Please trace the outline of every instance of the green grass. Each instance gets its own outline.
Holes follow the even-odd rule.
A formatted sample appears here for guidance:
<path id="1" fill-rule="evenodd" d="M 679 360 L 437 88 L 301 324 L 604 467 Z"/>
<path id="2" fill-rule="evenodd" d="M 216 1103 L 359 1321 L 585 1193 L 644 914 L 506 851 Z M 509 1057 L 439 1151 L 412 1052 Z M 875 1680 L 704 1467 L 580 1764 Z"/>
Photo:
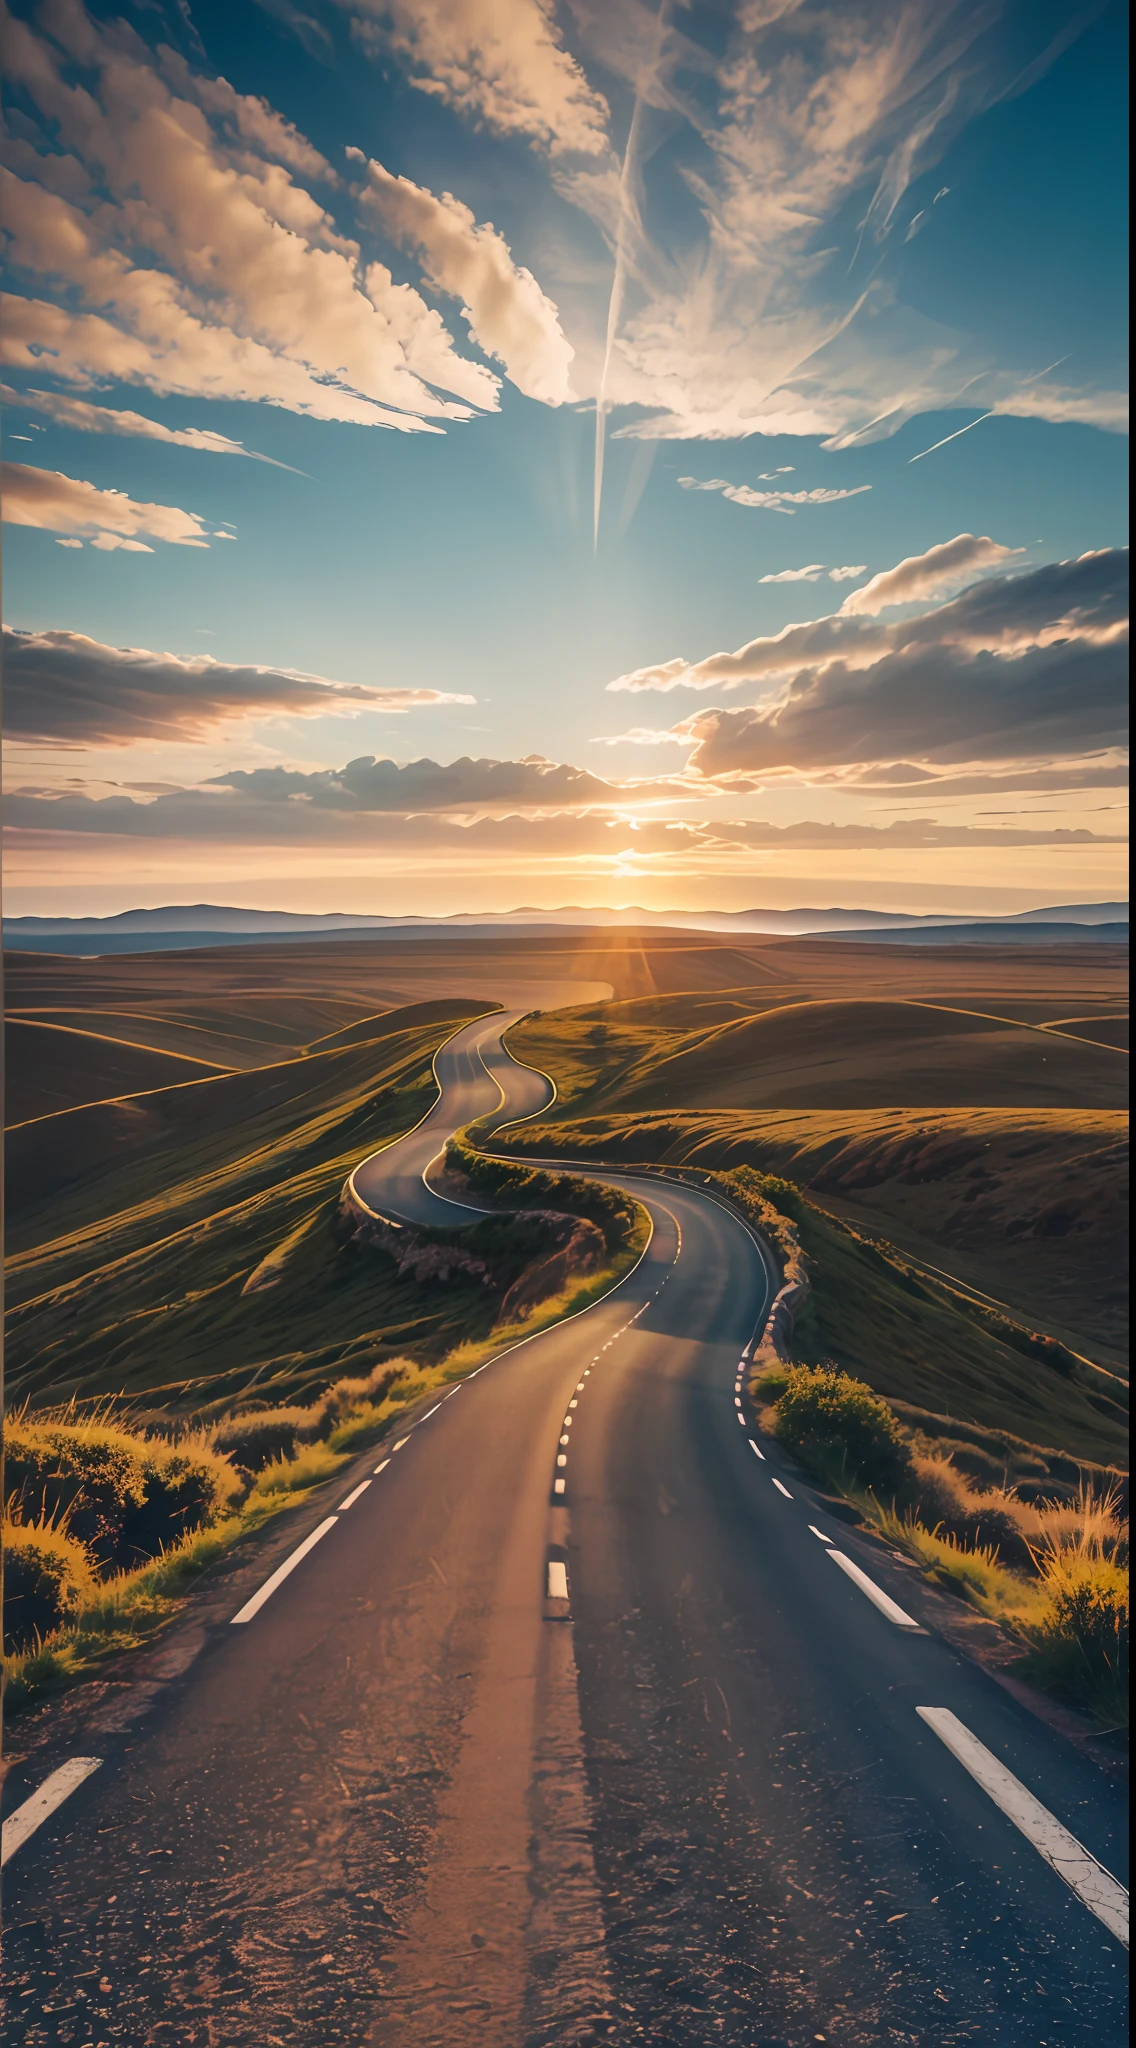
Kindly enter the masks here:
<path id="1" fill-rule="evenodd" d="M 1053 1364 L 1019 1347 L 1024 1332 L 1011 1326 L 1001 1333 L 997 1322 L 946 1279 L 938 1280 L 890 1245 L 823 1209 L 779 1176 L 784 1193 L 776 1201 L 796 1230 L 807 1263 L 811 1293 L 794 1329 L 793 1355 L 806 1365 L 831 1360 L 889 1400 L 988 1432 L 993 1431 L 1076 1462 L 1066 1476 L 1076 1483 L 1076 1465 L 1128 1467 L 1128 1386 L 1075 1361 Z M 611 1116 L 592 1120 L 530 1125 L 493 1141 L 512 1153 L 624 1164 L 649 1160 L 654 1120 Z M 715 1173 L 715 1183 L 746 1207 L 749 1167 Z M 701 1167 L 710 1167 L 714 1153 L 704 1144 L 698 1154 Z"/>

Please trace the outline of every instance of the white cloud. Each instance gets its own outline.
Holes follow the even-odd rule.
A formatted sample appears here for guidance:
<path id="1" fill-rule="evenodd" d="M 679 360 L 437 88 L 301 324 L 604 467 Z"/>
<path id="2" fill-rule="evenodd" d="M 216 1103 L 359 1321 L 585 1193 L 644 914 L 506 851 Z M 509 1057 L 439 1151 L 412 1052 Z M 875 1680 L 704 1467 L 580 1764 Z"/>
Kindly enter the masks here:
<path id="1" fill-rule="evenodd" d="M 266 107 L 232 93 L 223 81 L 196 80 L 192 98 L 178 97 L 131 31 L 96 24 L 76 5 L 52 17 L 54 31 L 92 79 L 90 87 L 69 84 L 56 48 L 25 22 L 7 21 L 7 70 L 89 174 L 91 196 L 81 201 L 8 174 L 4 211 L 13 265 L 69 286 L 85 310 L 49 319 L 25 300 L 5 360 L 25 363 L 44 347 L 60 350 L 52 370 L 74 383 L 110 376 L 203 395 L 260 398 L 292 409 L 373 424 L 416 427 L 497 405 L 498 381 L 488 368 L 459 356 L 438 315 L 410 286 L 395 286 L 380 265 L 362 271 L 359 249 L 287 168 L 246 147 L 254 129 L 259 146 L 312 169 L 315 153 Z M 419 362 L 429 359 L 429 381 L 411 363 L 412 350 Z"/>
<path id="2" fill-rule="evenodd" d="M 697 743 L 689 767 L 710 777 L 896 766 L 894 773 L 915 782 L 927 768 L 1083 758 L 1124 747 L 1127 735 L 1128 559 L 1126 550 L 1108 550 L 1016 575 L 992 577 L 937 609 L 888 623 L 839 614 L 688 670 L 687 681 L 706 688 L 707 676 L 769 678 L 781 668 L 780 690 L 754 707 L 698 712 L 675 728 Z M 786 669 L 783 656 L 791 643 L 794 657 Z"/>
<path id="3" fill-rule="evenodd" d="M 26 465 L 3 464 L 3 519 L 7 523 L 71 535 L 90 536 L 90 545 L 104 551 L 118 548 L 151 552 L 136 536 L 144 534 L 164 542 L 198 548 L 209 547 L 209 532 L 198 516 L 175 507 L 135 501 L 117 492 L 99 490 L 93 485 L 58 472 Z"/>
<path id="4" fill-rule="evenodd" d="M 548 0 L 422 0 L 341 0 L 351 11 L 362 39 L 380 54 L 393 53 L 405 67 L 413 85 L 499 135 L 530 142 L 557 158 L 578 154 L 592 158 L 608 152 L 606 103 L 565 47 Z"/>
<path id="5" fill-rule="evenodd" d="M 619 734 L 607 736 L 593 736 L 592 743 L 613 747 L 626 744 L 651 746 L 668 745 L 690 746 L 691 742 L 687 737 L 673 729 L 660 729 L 641 727 L 634 727 Z"/>
<path id="6" fill-rule="evenodd" d="M 919 555 L 906 558 L 894 568 L 874 576 L 864 588 L 848 596 L 841 609 L 844 614 L 873 615 L 890 606 L 905 604 L 938 596 L 959 585 L 980 570 L 997 568 L 1017 552 L 988 538 L 964 533 Z"/>
<path id="7" fill-rule="evenodd" d="M 812 564 L 796 569 L 788 569 L 762 576 L 758 581 L 763 585 L 791 584 L 801 582 L 816 582 L 824 572 L 824 564 Z"/>
<path id="8" fill-rule="evenodd" d="M 459 301 L 473 338 L 484 351 L 502 362 L 511 381 L 525 394 L 555 407 L 571 399 L 570 367 L 574 352 L 562 332 L 557 309 L 529 270 L 515 264 L 504 238 L 489 224 L 478 225 L 471 210 L 448 192 L 438 197 L 404 177 L 393 177 L 381 164 L 370 160 L 361 203 L 376 213 L 394 242 L 418 255 L 427 278 L 439 290 Z"/>
<path id="9" fill-rule="evenodd" d="M 835 582 L 851 581 L 865 573 L 867 565 L 847 565 L 835 567 L 828 571 L 829 579 Z"/>
<path id="10" fill-rule="evenodd" d="M 50 392 L 32 388 L 20 392 L 0 383 L 0 405 L 41 414 L 63 427 L 77 431 L 148 439 L 197 451 L 242 456 L 283 468 L 289 467 L 247 449 L 239 442 L 212 430 L 190 428 L 174 430 L 144 415 L 91 403 L 66 393 Z"/>
<path id="11" fill-rule="evenodd" d="M 829 504 L 859 495 L 871 489 L 870 484 L 847 488 L 815 488 L 811 490 L 791 492 L 782 490 L 758 491 L 749 486 L 731 484 L 722 479 L 702 480 L 682 476 L 678 481 L 682 488 L 699 492 L 717 491 L 730 501 L 746 507 L 793 515 L 798 507 Z"/>

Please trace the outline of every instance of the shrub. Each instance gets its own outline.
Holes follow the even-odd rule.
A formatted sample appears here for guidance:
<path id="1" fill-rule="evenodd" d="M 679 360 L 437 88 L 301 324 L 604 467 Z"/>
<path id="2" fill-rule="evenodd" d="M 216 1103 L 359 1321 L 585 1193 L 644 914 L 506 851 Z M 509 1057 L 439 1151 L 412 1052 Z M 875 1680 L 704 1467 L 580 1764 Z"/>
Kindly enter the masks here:
<path id="1" fill-rule="evenodd" d="M 160 1437 L 148 1437 L 100 1420 L 43 1420 L 23 1415 L 10 1422 L 6 1432 L 6 1471 L 10 1512 L 23 1523 L 56 1521 L 86 1548 L 92 1560 L 104 1569 L 133 1564 L 214 1518 L 239 1489 L 240 1481 L 229 1460 L 200 1437 L 177 1444 Z"/>
<path id="2" fill-rule="evenodd" d="M 1037 1510 L 1004 1489 L 975 1490 L 948 1459 L 915 1453 L 901 1495 L 905 1504 L 913 1507 L 924 1527 L 973 1547 L 990 1549 L 1015 1564 L 1030 1564 L 1030 1541 L 1039 1535 L 1042 1522 Z"/>
<path id="3" fill-rule="evenodd" d="M 94 1590 L 95 1580 L 86 1548 L 60 1524 L 41 1519 L 32 1523 L 22 1523 L 5 1517 L 2 1533 L 4 1554 L 4 1642 L 9 1653 L 25 1651 L 62 1624 L 74 1618 Z"/>
<path id="4" fill-rule="evenodd" d="M 835 1367 L 790 1367 L 787 1385 L 774 1407 L 774 1428 L 779 1439 L 826 1479 L 839 1476 L 883 1495 L 895 1493 L 910 1472 L 910 1455 L 897 1420 L 888 1405 L 866 1386 Z"/>
<path id="5" fill-rule="evenodd" d="M 142 1508 L 146 1495 L 140 1440 L 126 1431 L 99 1421 L 61 1423 L 21 1416 L 9 1421 L 5 1434 L 5 1462 L 10 1511 L 25 1522 L 65 1521 L 70 1535 L 84 1545 L 98 1562 L 108 1565 L 116 1561 L 127 1513 Z"/>
<path id="6" fill-rule="evenodd" d="M 204 1436 L 196 1436 L 175 1444 L 161 1438 L 145 1438 L 140 1445 L 144 1498 L 141 1504 L 127 1509 L 118 1548 L 121 1561 L 130 1564 L 156 1555 L 188 1534 L 213 1522 L 229 1508 L 243 1485 L 229 1458 L 212 1447 Z"/>
<path id="7" fill-rule="evenodd" d="M 1038 1680 L 1076 1706 L 1086 1707 L 1109 1725 L 1127 1726 L 1129 1671 L 1129 1587 L 1126 1573 L 1110 1559 L 1062 1550 L 1039 1553 L 1037 1563 L 1046 1601 L 1041 1617 L 1026 1628 L 1033 1646 L 1031 1665 Z"/>
<path id="8" fill-rule="evenodd" d="M 225 1415 L 211 1427 L 210 1438 L 215 1449 L 248 1472 L 255 1473 L 271 1460 L 292 1455 L 299 1441 L 313 1429 L 311 1409 L 296 1405 Z"/>

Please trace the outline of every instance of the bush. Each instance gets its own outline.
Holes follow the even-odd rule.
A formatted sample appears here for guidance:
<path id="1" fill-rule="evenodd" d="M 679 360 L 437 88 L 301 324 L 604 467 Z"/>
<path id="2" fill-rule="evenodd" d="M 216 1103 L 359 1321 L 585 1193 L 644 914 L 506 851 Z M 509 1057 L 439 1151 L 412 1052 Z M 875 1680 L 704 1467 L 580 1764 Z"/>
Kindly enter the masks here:
<path id="1" fill-rule="evenodd" d="M 4 1599 L 3 1634 L 7 1652 L 24 1652 L 57 1627 L 74 1618 L 96 1585 L 87 1549 L 61 1525 L 45 1520 L 24 1524 L 5 1517 L 2 1533 L 4 1554 Z"/>
<path id="2" fill-rule="evenodd" d="M 1040 1534 L 1041 1520 L 1037 1510 L 1003 1489 L 975 1490 L 949 1459 L 915 1454 L 900 1496 L 905 1504 L 914 1508 L 922 1525 L 935 1533 L 944 1533 L 955 1541 L 981 1549 L 989 1549 L 1014 1564 L 1027 1565 L 1031 1562 L 1030 1539 Z"/>
<path id="3" fill-rule="evenodd" d="M 1075 1706 L 1086 1707 L 1108 1725 L 1127 1726 L 1129 1674 L 1129 1587 L 1126 1573 L 1110 1559 L 1060 1550 L 1039 1554 L 1037 1562 L 1046 1600 L 1041 1618 L 1029 1627 L 1034 1675 L 1051 1690 Z"/>
<path id="4" fill-rule="evenodd" d="M 200 1437 L 178 1444 L 160 1437 L 147 1437 L 106 1422 L 42 1420 L 24 1415 L 8 1423 L 5 1442 L 9 1511 L 19 1521 L 63 1524 L 102 1569 L 133 1565 L 214 1518 L 239 1491 L 240 1481 L 229 1460 Z"/>
<path id="5" fill-rule="evenodd" d="M 525 1167 L 480 1153 L 459 1136 L 450 1139 L 446 1149 L 447 1165 L 465 1175 L 472 1187 L 513 1200 L 518 1207 L 554 1210 L 583 1216 L 601 1228 L 608 1251 L 619 1251 L 634 1240 L 639 1208 L 633 1198 L 600 1182 L 594 1182 L 572 1175 Z"/>
<path id="6" fill-rule="evenodd" d="M 236 1465 L 251 1473 L 257 1472 L 274 1459 L 293 1456 L 298 1442 L 312 1427 L 311 1410 L 300 1405 L 225 1415 L 211 1429 L 211 1440 L 216 1450 L 232 1459 Z"/>
<path id="7" fill-rule="evenodd" d="M 153 1557 L 193 1531 L 205 1527 L 224 1513 L 244 1487 L 228 1457 L 214 1449 L 203 1435 L 175 1444 L 161 1438 L 144 1439 L 140 1445 L 144 1498 L 140 1505 L 127 1508 L 119 1544 L 119 1559 L 127 1565 Z"/>
<path id="8" fill-rule="evenodd" d="M 777 1438 L 824 1478 L 840 1477 L 883 1495 L 894 1494 L 910 1473 L 910 1454 L 897 1420 L 888 1405 L 866 1386 L 835 1367 L 790 1367 L 787 1385 L 774 1407 L 774 1427 Z"/>
<path id="9" fill-rule="evenodd" d="M 80 1542 L 101 1565 L 116 1563 L 126 1515 L 144 1505 L 146 1494 L 139 1439 L 124 1430 L 101 1422 L 58 1423 L 21 1416 L 9 1422 L 5 1432 L 5 1463 L 10 1512 L 24 1522 L 61 1522 L 65 1516 L 69 1534 Z"/>

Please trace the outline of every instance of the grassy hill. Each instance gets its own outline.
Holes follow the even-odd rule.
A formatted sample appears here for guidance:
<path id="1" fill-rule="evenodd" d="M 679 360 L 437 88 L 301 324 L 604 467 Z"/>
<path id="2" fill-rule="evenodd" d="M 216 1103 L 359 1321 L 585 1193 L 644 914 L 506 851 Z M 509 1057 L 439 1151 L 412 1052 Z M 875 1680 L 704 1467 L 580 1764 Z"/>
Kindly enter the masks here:
<path id="1" fill-rule="evenodd" d="M 12 1132 L 7 1159 L 12 1198 L 8 1271 L 8 1378 L 11 1398 L 124 1393 L 152 1401 L 163 1410 L 195 1409 L 260 1384 L 285 1397 L 394 1350 L 432 1358 L 478 1328 L 485 1311 L 479 1287 L 424 1290 L 398 1278 L 387 1261 L 356 1253 L 337 1229 L 336 1213 L 342 1181 L 361 1157 L 414 1124 L 436 1098 L 430 1063 L 439 1044 L 482 1004 L 458 1000 L 423 1019 L 417 1007 L 381 1020 L 386 1030 L 359 1045 L 63 1113 Z M 275 1286 L 244 1294 L 251 1273 L 287 1241 Z"/>
<path id="2" fill-rule="evenodd" d="M 653 999 L 563 1012 L 522 1024 L 510 1040 L 518 1056 L 551 1072 L 566 1103 L 587 1101 L 589 1110 L 617 1103 L 621 1109 L 773 1108 L 852 1109 L 913 1107 L 1036 1108 L 1123 1108 L 1127 1100 L 1127 1054 L 1118 1049 L 961 1005 L 865 997 L 770 1003 L 738 990 L 730 997 Z"/>
<path id="3" fill-rule="evenodd" d="M 218 1063 L 142 1044 L 134 1044 L 92 1030 L 8 1017 L 5 1027 L 5 1115 L 10 1126 L 89 1102 L 211 1077 L 223 1070 Z"/>

